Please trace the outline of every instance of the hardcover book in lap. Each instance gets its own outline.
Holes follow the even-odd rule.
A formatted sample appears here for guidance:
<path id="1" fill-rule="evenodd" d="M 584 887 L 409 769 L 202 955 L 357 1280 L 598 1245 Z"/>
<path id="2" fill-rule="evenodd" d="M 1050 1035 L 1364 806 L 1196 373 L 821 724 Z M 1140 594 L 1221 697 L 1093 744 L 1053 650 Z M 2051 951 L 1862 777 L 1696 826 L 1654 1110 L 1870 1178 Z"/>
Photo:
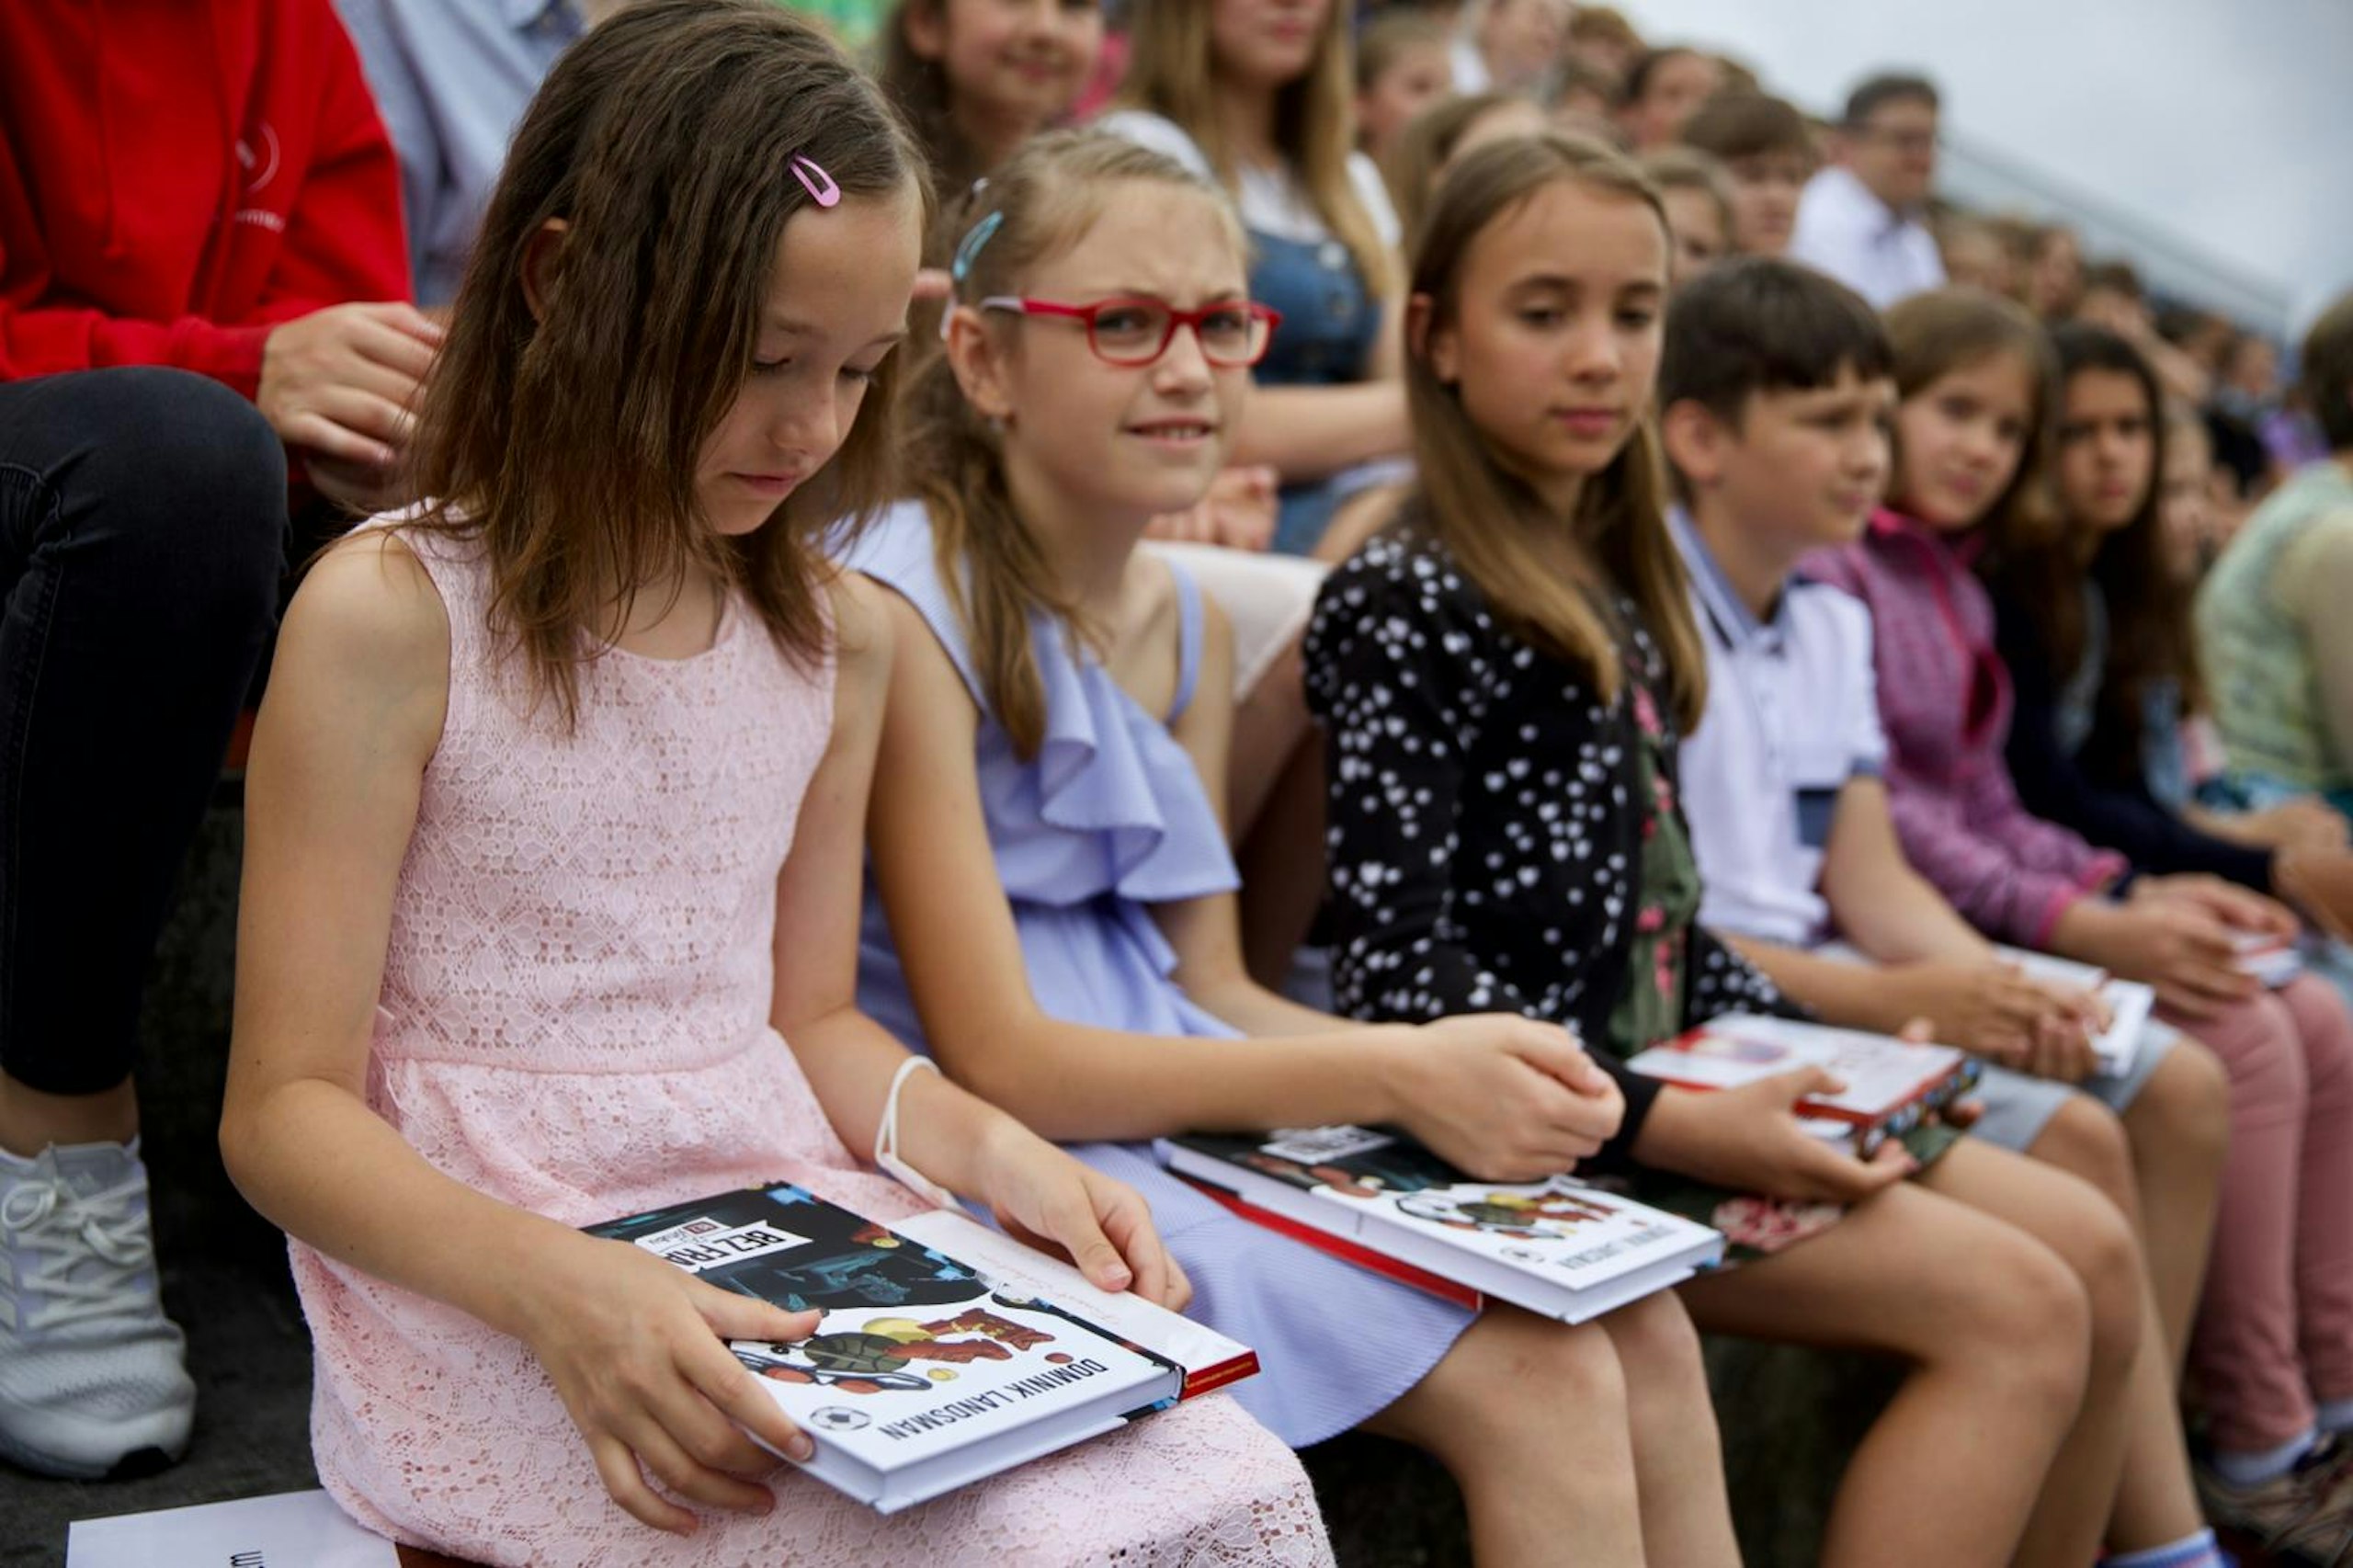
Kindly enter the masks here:
<path id="1" fill-rule="evenodd" d="M 978 1227 L 953 1216 L 921 1216 L 894 1232 L 790 1186 L 724 1193 L 587 1228 L 592 1233 L 637 1244 L 713 1284 L 795 1310 L 822 1310 L 817 1333 L 792 1343 L 732 1342 L 731 1348 L 816 1446 L 804 1470 L 887 1514 L 1115 1428 L 1177 1400 L 1187 1388 L 1188 1367 L 1156 1345 L 1201 1358 L 1205 1378 L 1235 1378 L 1235 1355 L 1249 1352 L 1135 1297 L 1119 1298 L 1116 1326 L 1039 1295 L 1029 1281 L 1051 1273 L 1043 1257 L 1020 1271 L 1005 1266 L 1019 1245 L 1000 1236 L 976 1246 Z M 924 1238 L 929 1234 L 999 1259 L 969 1264 Z"/>
<path id="2" fill-rule="evenodd" d="M 1625 1063 L 1631 1071 L 1686 1088 L 1716 1089 L 1740 1086 L 1770 1075 L 1809 1066 L 1824 1067 L 1844 1084 L 1839 1093 L 1800 1100 L 1798 1109 L 1805 1117 L 1852 1125 L 1858 1153 L 1868 1159 L 1886 1139 L 1909 1131 L 1974 1086 L 1980 1068 L 1966 1053 L 1946 1046 L 1912 1044 L 1892 1037 L 1760 1016 L 1730 1014 L 1637 1054 Z"/>
<path id="3" fill-rule="evenodd" d="M 1216 1193 L 1243 1213 L 1383 1272 L 1429 1287 L 1463 1300 L 1477 1291 L 1569 1323 L 1580 1323 L 1682 1280 L 1721 1257 L 1723 1238 L 1707 1227 L 1563 1176 L 1529 1185 L 1473 1181 L 1402 1134 L 1339 1125 L 1257 1135 L 1188 1135 L 1160 1142 L 1159 1153 L 1172 1169 Z"/>

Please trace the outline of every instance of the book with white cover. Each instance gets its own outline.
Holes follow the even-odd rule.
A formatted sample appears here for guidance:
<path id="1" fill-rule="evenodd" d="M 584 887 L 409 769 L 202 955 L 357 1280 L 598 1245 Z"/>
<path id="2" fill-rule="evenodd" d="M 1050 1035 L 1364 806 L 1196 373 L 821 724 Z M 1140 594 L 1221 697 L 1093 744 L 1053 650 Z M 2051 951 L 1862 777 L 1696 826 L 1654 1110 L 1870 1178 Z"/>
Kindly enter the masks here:
<path id="1" fill-rule="evenodd" d="M 398 1568 L 395 1545 L 356 1524 L 322 1489 L 73 1522 L 69 1528 L 64 1568 L 157 1568 L 164 1564 L 220 1565 L 223 1568 Z"/>
<path id="2" fill-rule="evenodd" d="M 2268 989 L 2278 990 L 2302 974 L 2305 962 L 2293 939 L 2253 932 L 2240 932 L 2234 938 L 2235 967 L 2254 977 Z"/>
<path id="3" fill-rule="evenodd" d="M 1857 1128 L 1857 1151 L 1868 1158 L 1884 1139 L 1903 1133 L 1973 1086 L 1980 1073 L 1974 1059 L 1950 1047 L 1906 1042 L 1892 1037 L 1759 1015 L 1728 1014 L 1636 1054 L 1625 1063 L 1631 1071 L 1683 1087 L 1707 1090 L 1737 1087 L 1777 1074 L 1813 1065 L 1832 1073 L 1844 1085 L 1835 1094 L 1807 1096 L 1797 1105 L 1802 1116 L 1844 1121 Z"/>
<path id="4" fill-rule="evenodd" d="M 1344 1244 L 1332 1249 L 1355 1258 L 1358 1249 L 1547 1316 L 1578 1324 L 1681 1280 L 1721 1259 L 1723 1237 L 1710 1228 L 1565 1176 L 1523 1185 L 1472 1180 L 1403 1134 L 1350 1125 L 1245 1135 L 1191 1134 L 1160 1142 L 1159 1155 L 1177 1174 L 1233 1197 L 1240 1212 L 1261 1211 Z"/>
<path id="5" fill-rule="evenodd" d="M 1260 1369 L 1256 1351 L 1197 1321 L 1162 1308 L 1130 1291 L 1113 1293 L 1096 1287 L 1072 1264 L 1035 1249 L 955 1210 L 939 1209 L 894 1223 L 896 1233 L 954 1257 L 983 1276 L 995 1289 L 1051 1300 L 1181 1368 L 1186 1375 L 1180 1398 L 1190 1399 L 1257 1374 Z"/>
<path id="6" fill-rule="evenodd" d="M 1186 1369 L 1120 1332 L 915 1237 L 866 1220 L 793 1186 L 729 1192 L 588 1228 L 592 1233 L 637 1244 L 713 1284 L 795 1310 L 821 1310 L 817 1332 L 798 1342 L 731 1341 L 731 1348 L 816 1447 L 804 1470 L 887 1514 L 1108 1431 L 1179 1398 Z M 1172 1316 L 1139 1301 L 1129 1311 Z"/>

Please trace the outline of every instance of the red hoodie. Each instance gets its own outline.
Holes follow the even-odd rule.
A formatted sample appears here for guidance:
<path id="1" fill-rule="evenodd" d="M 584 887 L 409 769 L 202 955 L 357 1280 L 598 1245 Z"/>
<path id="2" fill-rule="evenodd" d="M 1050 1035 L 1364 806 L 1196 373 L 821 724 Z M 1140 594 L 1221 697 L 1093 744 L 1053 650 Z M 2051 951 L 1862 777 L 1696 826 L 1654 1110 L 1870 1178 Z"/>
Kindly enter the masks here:
<path id="1" fill-rule="evenodd" d="M 169 365 L 206 373 L 253 397 L 268 329 L 329 304 L 410 298 L 396 163 L 347 38 L 327 0 L 6 0 L 0 4 L 0 381 L 56 371 L 123 365 Z"/>

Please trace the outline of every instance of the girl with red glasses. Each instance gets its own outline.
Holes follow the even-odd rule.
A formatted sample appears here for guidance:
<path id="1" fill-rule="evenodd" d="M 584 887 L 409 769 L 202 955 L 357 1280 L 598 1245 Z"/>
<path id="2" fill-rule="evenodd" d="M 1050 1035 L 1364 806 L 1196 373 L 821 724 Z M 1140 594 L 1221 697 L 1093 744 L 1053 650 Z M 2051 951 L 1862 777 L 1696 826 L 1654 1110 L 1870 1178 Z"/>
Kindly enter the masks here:
<path id="1" fill-rule="evenodd" d="M 961 230 L 947 351 L 916 385 L 916 494 L 858 540 L 847 560 L 888 588 L 894 666 L 873 787 L 859 1005 L 979 1093 L 1145 1194 L 1203 1319 L 1257 1348 L 1264 1371 L 1234 1396 L 1286 1442 L 1303 1447 L 1359 1425 L 1427 1448 L 1461 1480 L 1481 1562 L 1727 1564 L 1736 1561 L 1707 1391 L 1688 1321 L 1662 1295 L 1577 1328 L 1495 1305 L 1476 1314 L 1249 1223 L 1160 1169 L 1143 1141 L 1192 1129 L 1270 1129 L 1346 1121 L 1397 1124 L 1484 1177 L 1538 1177 L 1590 1156 L 1619 1125 L 1621 1092 L 1560 1028 L 1516 1017 L 1462 1017 L 1422 1028 L 1353 1026 L 1293 1004 L 1252 982 L 1243 964 L 1223 819 L 1233 706 L 1230 631 L 1180 564 L 1136 547 L 1149 520 L 1196 500 L 1222 464 L 1274 316 L 1247 299 L 1242 233 L 1221 194 L 1169 159 L 1107 135 L 1045 137 L 994 175 Z"/>

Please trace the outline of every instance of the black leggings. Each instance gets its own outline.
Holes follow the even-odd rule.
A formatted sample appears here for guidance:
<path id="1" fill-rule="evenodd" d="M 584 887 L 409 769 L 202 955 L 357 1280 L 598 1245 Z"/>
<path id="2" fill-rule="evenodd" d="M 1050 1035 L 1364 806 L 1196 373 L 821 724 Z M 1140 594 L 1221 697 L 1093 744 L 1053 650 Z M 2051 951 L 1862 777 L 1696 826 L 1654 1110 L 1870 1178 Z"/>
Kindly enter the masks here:
<path id="1" fill-rule="evenodd" d="M 63 1095 L 99 1093 L 131 1072 L 142 983 L 180 863 L 215 782 L 247 686 L 274 622 L 287 544 L 287 458 L 273 432 L 253 405 L 220 383 L 178 370 L 138 368 L 72 373 L 0 385 L 0 1069 L 36 1090 Z"/>

